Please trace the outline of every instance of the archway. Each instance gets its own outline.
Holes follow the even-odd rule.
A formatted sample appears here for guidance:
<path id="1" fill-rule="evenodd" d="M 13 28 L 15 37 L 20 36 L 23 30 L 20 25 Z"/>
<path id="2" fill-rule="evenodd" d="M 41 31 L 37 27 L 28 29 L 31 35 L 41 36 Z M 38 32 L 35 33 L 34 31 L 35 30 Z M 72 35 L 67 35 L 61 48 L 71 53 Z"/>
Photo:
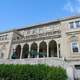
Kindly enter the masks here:
<path id="1" fill-rule="evenodd" d="M 57 45 L 56 41 L 53 40 L 49 42 L 49 57 L 57 57 Z"/>
<path id="2" fill-rule="evenodd" d="M 47 46 L 46 42 L 42 41 L 39 46 L 39 57 L 47 57 Z"/>
<path id="3" fill-rule="evenodd" d="M 22 58 L 28 58 L 29 50 L 29 45 L 27 44 L 26 43 L 23 47 Z"/>
<path id="4" fill-rule="evenodd" d="M 16 58 L 17 59 L 21 58 L 20 57 L 21 51 L 21 45 L 17 45 L 15 52 Z"/>
<path id="5" fill-rule="evenodd" d="M 34 43 L 32 43 L 31 48 L 30 56 L 33 58 L 37 57 L 37 53 L 38 55 L 37 50 L 37 45 L 34 41 Z"/>

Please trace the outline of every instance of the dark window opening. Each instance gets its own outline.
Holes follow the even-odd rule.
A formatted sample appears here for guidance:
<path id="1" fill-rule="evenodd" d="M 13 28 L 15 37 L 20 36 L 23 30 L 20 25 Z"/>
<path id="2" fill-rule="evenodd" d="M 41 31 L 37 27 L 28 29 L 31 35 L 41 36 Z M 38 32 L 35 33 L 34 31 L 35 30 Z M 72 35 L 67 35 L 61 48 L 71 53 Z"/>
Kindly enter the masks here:
<path id="1" fill-rule="evenodd" d="M 73 29 L 74 27 L 74 23 L 72 22 L 70 22 L 70 28 Z"/>
<path id="2" fill-rule="evenodd" d="M 80 21 L 76 21 L 75 24 L 76 24 L 76 28 L 79 28 L 80 26 Z"/>
<path id="3" fill-rule="evenodd" d="M 73 50 L 73 52 L 78 52 L 78 47 L 74 47 Z"/>
<path id="4" fill-rule="evenodd" d="M 80 65 L 75 65 L 76 70 L 77 69 L 80 69 Z"/>

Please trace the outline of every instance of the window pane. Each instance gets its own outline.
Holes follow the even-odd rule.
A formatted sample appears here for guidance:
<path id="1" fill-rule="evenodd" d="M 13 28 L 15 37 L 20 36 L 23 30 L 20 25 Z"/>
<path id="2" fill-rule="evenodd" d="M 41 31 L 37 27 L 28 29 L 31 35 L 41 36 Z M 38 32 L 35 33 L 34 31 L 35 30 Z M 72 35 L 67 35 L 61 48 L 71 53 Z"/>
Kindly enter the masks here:
<path id="1" fill-rule="evenodd" d="M 78 52 L 78 47 L 74 47 L 73 50 L 73 52 Z"/>
<path id="2" fill-rule="evenodd" d="M 73 52 L 79 52 L 78 48 L 78 44 L 75 42 L 73 43 L 72 44 L 72 48 Z"/>
<path id="3" fill-rule="evenodd" d="M 76 70 L 77 69 L 80 69 L 80 65 L 75 65 Z"/>
<path id="4" fill-rule="evenodd" d="M 70 22 L 70 28 L 73 29 L 74 27 L 74 23 L 72 22 Z"/>
<path id="5" fill-rule="evenodd" d="M 80 27 L 80 21 L 76 21 L 75 24 L 76 24 L 76 28 Z"/>

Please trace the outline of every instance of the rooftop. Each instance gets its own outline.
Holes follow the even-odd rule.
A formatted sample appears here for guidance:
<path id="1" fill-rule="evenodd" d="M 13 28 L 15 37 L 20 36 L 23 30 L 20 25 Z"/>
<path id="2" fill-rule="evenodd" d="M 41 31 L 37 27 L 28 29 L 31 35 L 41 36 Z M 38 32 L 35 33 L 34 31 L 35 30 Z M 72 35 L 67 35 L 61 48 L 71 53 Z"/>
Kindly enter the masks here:
<path id="1" fill-rule="evenodd" d="M 26 27 L 18 29 L 11 30 L 3 32 L 0 32 L 0 34 L 6 33 L 14 31 L 18 31 L 28 29 L 30 29 L 34 27 L 34 28 L 42 26 L 51 24 L 56 23 L 58 23 L 62 21 L 65 21 L 73 19 L 80 18 L 80 15 L 75 15 L 77 16 L 71 16 L 65 17 L 58 19 L 46 22 L 44 22 L 37 24 L 30 25 Z"/>

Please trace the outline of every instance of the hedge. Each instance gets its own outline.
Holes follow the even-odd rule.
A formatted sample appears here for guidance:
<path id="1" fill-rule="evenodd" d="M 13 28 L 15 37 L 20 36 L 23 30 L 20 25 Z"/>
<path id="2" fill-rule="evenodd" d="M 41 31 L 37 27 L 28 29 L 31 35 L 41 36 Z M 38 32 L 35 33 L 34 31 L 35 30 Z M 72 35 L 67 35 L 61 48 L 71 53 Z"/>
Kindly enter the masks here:
<path id="1" fill-rule="evenodd" d="M 38 65 L 14 65 L 10 64 L 10 65 L 1 64 L 0 67 L 0 80 L 67 80 L 67 77 L 66 72 L 63 68 L 59 67 L 50 67 L 46 65 L 36 64 Z"/>

